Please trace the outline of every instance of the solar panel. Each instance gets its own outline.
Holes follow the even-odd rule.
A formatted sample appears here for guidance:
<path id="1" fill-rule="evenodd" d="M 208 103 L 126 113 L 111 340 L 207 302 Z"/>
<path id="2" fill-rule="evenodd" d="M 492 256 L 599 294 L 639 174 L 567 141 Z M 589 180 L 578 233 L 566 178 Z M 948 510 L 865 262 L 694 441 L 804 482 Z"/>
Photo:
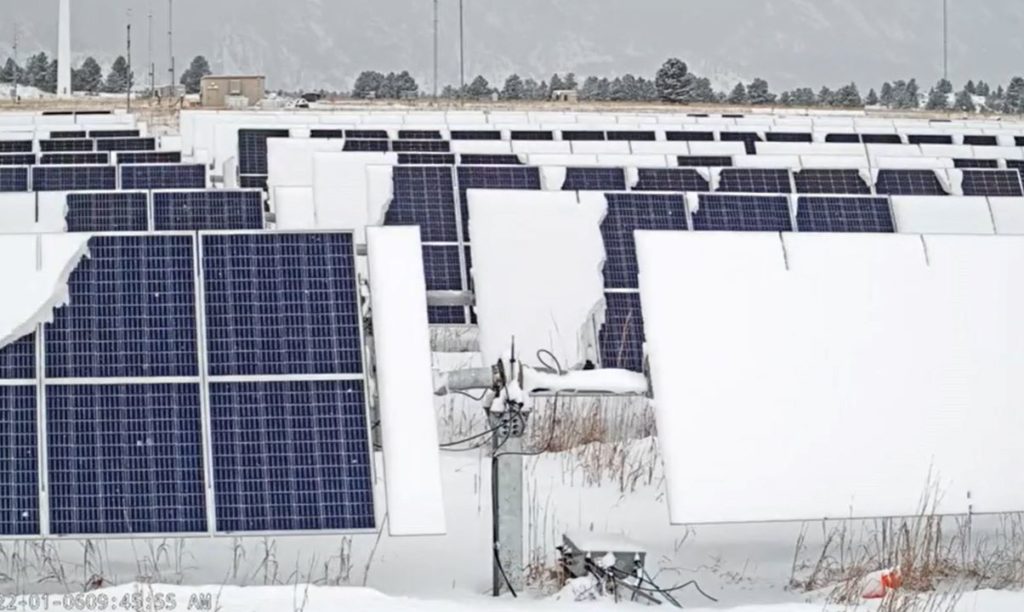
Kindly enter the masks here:
<path id="1" fill-rule="evenodd" d="M 33 141 L 31 140 L 24 141 L 4 140 L 0 140 L 0 153 L 29 153 L 33 152 Z"/>
<path id="2" fill-rule="evenodd" d="M 97 192 L 93 193 L 69 193 L 66 201 L 67 211 L 65 216 L 68 232 L 148 231 L 149 227 L 148 200 L 147 194 L 139 192 Z"/>
<path id="3" fill-rule="evenodd" d="M 726 119 L 741 119 L 745 117 L 745 115 L 741 114 L 729 114 L 723 113 L 722 117 Z"/>
<path id="4" fill-rule="evenodd" d="M 153 218 L 155 230 L 199 231 L 204 230 L 256 230 L 264 228 L 263 202 L 263 193 L 256 190 L 243 191 L 229 190 L 158 192 L 153 193 Z"/>
<path id="5" fill-rule="evenodd" d="M 699 209 L 691 213 L 694 230 L 729 231 L 757 231 L 786 232 L 793 231 L 787 196 L 756 196 L 699 194 Z"/>
<path id="6" fill-rule="evenodd" d="M 398 140 L 442 140 L 442 134 L 436 130 L 399 130 L 398 135 Z"/>
<path id="7" fill-rule="evenodd" d="M 459 256 L 460 247 L 456 245 L 426 245 L 422 247 L 426 285 L 427 291 L 460 291 L 465 289 L 463 281 L 463 266 Z M 441 325 L 462 325 L 466 323 L 466 308 L 459 306 L 428 306 L 428 319 L 430 324 Z"/>
<path id="8" fill-rule="evenodd" d="M 605 133 L 601 131 L 589 130 L 562 130 L 561 135 L 563 141 L 605 141 Z"/>
<path id="9" fill-rule="evenodd" d="M 78 164 L 93 165 L 105 165 L 109 163 L 109 153 L 102 153 L 89 152 L 85 153 L 45 153 L 40 156 L 39 164 L 44 165 L 74 165 Z"/>
<path id="10" fill-rule="evenodd" d="M 578 168 L 566 168 L 566 176 L 561 190 L 570 191 L 622 191 L 626 189 L 625 170 L 617 168 L 576 167 Z"/>
<path id="11" fill-rule="evenodd" d="M 426 152 L 445 153 L 450 151 L 450 144 L 448 141 L 428 140 L 396 140 L 391 143 L 392 151 L 397 152 Z"/>
<path id="12" fill-rule="evenodd" d="M 9 166 L 4 166 L 0 168 L 0 192 L 25 192 L 29 190 L 29 168 L 25 167 Z"/>
<path id="13" fill-rule="evenodd" d="M 361 329 L 352 235 L 347 233 L 297 234 L 246 233 L 201 235 L 204 278 L 207 348 L 207 362 L 211 376 L 247 376 L 357 374 L 363 373 Z"/>
<path id="14" fill-rule="evenodd" d="M 140 137 L 140 131 L 136 129 L 125 130 L 111 129 L 109 130 L 93 130 L 89 132 L 89 138 L 99 139 L 120 138 L 136 138 Z"/>
<path id="15" fill-rule="evenodd" d="M 820 194 L 862 194 L 866 195 L 871 193 L 871 189 L 858 170 L 854 169 L 805 169 L 793 174 L 797 193 Z"/>
<path id="16" fill-rule="evenodd" d="M 717 192 L 759 193 L 790 193 L 792 189 L 788 170 L 780 169 L 727 168 L 721 170 Z"/>
<path id="17" fill-rule="evenodd" d="M 32 380 L 36 379 L 35 344 L 35 334 L 30 334 L 12 342 L 0 349 L 0 380 Z"/>
<path id="18" fill-rule="evenodd" d="M 963 145 L 980 146 L 998 146 L 998 140 L 997 136 L 991 135 L 972 135 L 968 134 L 963 137 Z"/>
<path id="19" fill-rule="evenodd" d="M 606 136 L 608 141 L 656 141 L 656 133 L 652 131 L 618 130 L 620 131 L 608 131 Z"/>
<path id="20" fill-rule="evenodd" d="M 0 154 L 0 166 L 28 166 L 35 165 L 37 161 L 36 155 L 32 153 L 22 153 L 18 154 Z"/>
<path id="21" fill-rule="evenodd" d="M 874 197 L 800 197 L 798 201 L 797 216 L 797 229 L 802 232 L 864 232 L 887 233 L 895 232 L 895 227 L 888 198 Z"/>
<path id="22" fill-rule="evenodd" d="M 370 456 L 363 381 L 348 380 L 326 381 L 279 380 L 275 381 L 211 383 L 209 392 L 217 531 L 238 532 L 372 529 L 375 525 Z"/>
<path id="23" fill-rule="evenodd" d="M 73 130 L 69 131 L 63 131 L 58 130 L 50 132 L 49 137 L 51 139 L 60 139 L 83 138 L 87 138 L 87 133 L 84 131 L 77 131 Z"/>
<path id="24" fill-rule="evenodd" d="M 398 155 L 398 163 L 401 165 L 455 165 L 456 161 L 456 154 L 434 153 L 402 153 Z"/>
<path id="25" fill-rule="evenodd" d="M 951 135 L 943 134 L 907 134 L 907 140 L 909 144 L 953 144 L 953 140 Z"/>
<path id="26" fill-rule="evenodd" d="M 92 236 L 88 243 L 90 256 L 81 261 L 70 276 L 68 305 L 56 310 L 53 323 L 44 326 L 47 378 L 198 377 L 195 290 L 192 237 L 185 235 Z"/>
<path id="27" fill-rule="evenodd" d="M 4 451 L 4 459 L 0 465 L 0 535 L 13 536 L 40 534 L 39 509 L 37 414 L 37 387 L 33 384 L 24 386 L 0 386 L 0 438 Z"/>
<path id="28" fill-rule="evenodd" d="M 47 440 L 51 532 L 58 535 L 199 533 L 207 531 L 203 473 L 199 383 L 180 384 L 86 385 L 48 385 L 46 389 Z"/>
<path id="29" fill-rule="evenodd" d="M 141 152 L 120 152 L 116 154 L 116 162 L 118 165 L 125 164 L 158 164 L 181 163 L 182 159 L 182 155 L 180 151 L 143 151 Z"/>
<path id="30" fill-rule="evenodd" d="M 1024 176 L 1024 160 L 1009 160 L 1005 160 L 1008 169 L 1016 170 L 1021 173 L 1022 176 Z"/>
<path id="31" fill-rule="evenodd" d="M 344 138 L 344 131 L 340 129 L 312 129 L 310 132 L 310 137 L 316 139 L 340 139 Z"/>
<path id="32" fill-rule="evenodd" d="M 345 131 L 345 138 L 350 139 L 388 140 L 390 138 L 388 132 L 385 130 L 363 129 L 350 129 Z"/>
<path id="33" fill-rule="evenodd" d="M 736 141 L 745 143 L 746 153 L 752 155 L 756 154 L 756 143 L 762 140 L 757 133 L 749 132 L 723 132 L 719 133 L 720 141 L 725 142 Z"/>
<path id="34" fill-rule="evenodd" d="M 644 351 L 643 347 L 645 340 L 639 292 L 629 292 L 627 293 L 606 293 L 605 297 L 607 306 L 604 325 L 599 334 L 599 341 L 602 367 L 630 370 L 636 372 L 642 372 L 644 368 Z"/>
<path id="35" fill-rule="evenodd" d="M 865 144 L 903 144 L 900 134 L 889 134 L 865 134 L 861 135 L 861 141 Z"/>
<path id="36" fill-rule="evenodd" d="M 95 149 L 93 140 L 89 139 L 71 139 L 51 140 L 39 140 L 40 151 L 45 153 L 52 152 L 93 152 Z"/>
<path id="37" fill-rule="evenodd" d="M 651 168 L 638 170 L 639 177 L 637 183 L 632 189 L 636 191 L 656 191 L 701 192 L 710 190 L 708 180 L 695 170 L 688 168 Z"/>
<path id="38" fill-rule="evenodd" d="M 543 141 L 549 141 L 554 139 L 553 132 L 541 130 L 512 130 L 510 134 L 511 140 L 515 141 L 520 140 Z"/>
<path id="39" fill-rule="evenodd" d="M 714 141 L 714 133 L 709 131 L 668 131 L 665 138 L 669 141 Z"/>
<path id="40" fill-rule="evenodd" d="M 343 150 L 349 152 L 388 152 L 390 149 L 390 141 L 384 140 L 347 139 L 344 144 Z"/>
<path id="41" fill-rule="evenodd" d="M 811 133 L 785 132 L 767 132 L 765 136 L 767 142 L 785 142 L 808 143 L 814 142 Z"/>
<path id="42" fill-rule="evenodd" d="M 120 166 L 122 189 L 205 189 L 207 185 L 206 167 L 202 164 L 126 164 Z"/>
<path id="43" fill-rule="evenodd" d="M 37 166 L 32 169 L 32 186 L 34 191 L 92 191 L 113 190 L 117 188 L 117 180 L 116 167 L 107 165 L 99 166 L 75 165 L 71 166 Z"/>
<path id="44" fill-rule="evenodd" d="M 956 158 L 958 159 L 953 159 L 954 167 L 958 169 L 998 169 L 999 165 L 998 160 L 992 159 L 968 159 Z"/>
<path id="45" fill-rule="evenodd" d="M 861 143 L 861 138 L 858 134 L 846 133 L 830 133 L 826 135 L 825 142 L 828 143 Z"/>
<path id="46" fill-rule="evenodd" d="M 604 268 L 605 287 L 619 289 L 638 288 L 638 271 L 634 235 L 635 230 L 688 230 L 684 198 L 678 195 L 629 193 L 625 194 L 606 194 L 607 213 L 600 226 L 606 253 Z"/>
<path id="47" fill-rule="evenodd" d="M 731 156 L 677 156 L 677 162 L 680 167 L 731 167 L 733 163 Z"/>
<path id="48" fill-rule="evenodd" d="M 452 130 L 450 134 L 452 140 L 501 140 L 502 136 L 501 132 L 497 130 Z"/>
<path id="49" fill-rule="evenodd" d="M 252 175 L 248 176 L 239 176 L 239 187 L 246 189 L 260 189 L 266 192 L 268 188 L 267 183 L 268 177 L 265 175 L 261 176 Z"/>
<path id="50" fill-rule="evenodd" d="M 468 189 L 503 189 L 538 190 L 542 188 L 539 169 L 535 167 L 521 166 L 460 166 L 457 173 L 463 229 L 463 237 L 469 237 L 469 217 L 467 193 Z"/>
<path id="51" fill-rule="evenodd" d="M 1024 136 L 1016 136 L 1014 137 L 1015 141 L 1015 146 L 1024 147 Z"/>
<path id="52" fill-rule="evenodd" d="M 459 242 L 459 237 L 452 171 L 450 167 L 412 166 L 400 166 L 393 168 L 393 198 L 385 214 L 385 225 L 419 225 L 423 242 Z"/>
<path id="53" fill-rule="evenodd" d="M 96 151 L 118 152 L 127 151 L 156 151 L 156 140 L 153 138 L 112 138 L 97 139 L 96 144 Z"/>
<path id="54" fill-rule="evenodd" d="M 878 194 L 891 195 L 947 195 L 933 170 L 922 169 L 918 170 L 900 170 L 884 169 L 879 171 L 875 189 Z"/>
<path id="55" fill-rule="evenodd" d="M 459 161 L 460 165 L 521 165 L 522 163 L 519 157 L 514 154 L 479 154 L 463 153 L 459 155 Z"/>
<path id="56" fill-rule="evenodd" d="M 267 138 L 287 138 L 290 134 L 288 129 L 240 129 L 238 133 L 238 149 L 239 157 L 238 170 L 240 175 L 268 175 L 267 148 Z"/>
<path id="57" fill-rule="evenodd" d="M 1021 178 L 1019 172 L 1015 170 L 964 170 L 962 187 L 964 196 L 983 196 L 1003 197 L 1024 196 L 1021 184 Z"/>

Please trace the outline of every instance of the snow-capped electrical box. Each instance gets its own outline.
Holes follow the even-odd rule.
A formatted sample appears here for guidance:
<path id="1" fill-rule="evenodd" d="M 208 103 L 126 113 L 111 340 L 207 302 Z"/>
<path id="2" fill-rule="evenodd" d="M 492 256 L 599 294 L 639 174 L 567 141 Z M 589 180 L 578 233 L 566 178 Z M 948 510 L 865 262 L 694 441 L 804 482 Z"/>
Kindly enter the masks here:
<path id="1" fill-rule="evenodd" d="M 560 548 L 562 565 L 566 572 L 568 578 L 577 578 L 591 575 L 593 568 L 600 568 L 603 574 L 611 570 L 622 577 L 634 576 L 643 571 L 646 558 L 646 550 L 641 546 L 620 535 L 585 532 L 571 532 L 563 535 L 563 544 Z"/>

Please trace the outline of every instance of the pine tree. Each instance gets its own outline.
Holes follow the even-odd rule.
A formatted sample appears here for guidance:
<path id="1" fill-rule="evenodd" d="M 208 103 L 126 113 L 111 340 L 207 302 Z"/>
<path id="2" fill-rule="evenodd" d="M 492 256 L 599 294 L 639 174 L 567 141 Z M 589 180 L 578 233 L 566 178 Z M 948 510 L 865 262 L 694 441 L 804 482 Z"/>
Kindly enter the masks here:
<path id="1" fill-rule="evenodd" d="M 770 92 L 769 85 L 766 80 L 759 78 L 755 78 L 747 88 L 746 96 L 749 103 L 755 105 L 770 105 L 775 103 L 776 96 Z"/>
<path id="2" fill-rule="evenodd" d="M 726 101 L 730 104 L 746 104 L 748 100 L 746 88 L 742 83 L 738 83 L 729 95 Z"/>
<path id="3" fill-rule="evenodd" d="M 21 81 L 23 70 L 12 58 L 7 58 L 5 65 L 0 71 L 0 83 L 10 84 Z"/>
<path id="4" fill-rule="evenodd" d="M 1003 108 L 1003 112 L 1018 114 L 1024 114 L 1024 78 L 1020 77 L 1013 77 L 1005 92 Z"/>
<path id="5" fill-rule="evenodd" d="M 835 92 L 834 99 L 834 105 L 843 108 L 862 108 L 864 104 L 856 84 L 851 82 L 851 83 L 842 87 Z"/>
<path id="6" fill-rule="evenodd" d="M 554 94 L 555 91 L 563 90 L 566 89 L 565 85 L 563 81 L 557 73 L 552 76 L 549 87 L 549 97 Z"/>
<path id="7" fill-rule="evenodd" d="M 880 101 L 879 97 L 874 88 L 871 88 L 865 100 L 865 105 L 870 106 L 878 106 Z"/>
<path id="8" fill-rule="evenodd" d="M 835 94 L 831 89 L 824 85 L 819 92 L 816 101 L 817 105 L 825 107 L 830 107 L 834 105 L 835 101 Z"/>
<path id="9" fill-rule="evenodd" d="M 883 106 L 891 108 L 894 104 L 895 99 L 894 96 L 894 90 L 892 84 L 886 81 L 882 86 L 879 101 Z"/>
<path id="10" fill-rule="evenodd" d="M 949 106 L 947 94 L 943 92 L 944 87 L 942 81 L 941 81 L 929 91 L 929 93 L 926 104 L 926 110 L 948 110 Z"/>
<path id="11" fill-rule="evenodd" d="M 990 87 L 985 81 L 979 81 L 975 86 L 975 95 L 987 97 L 992 93 Z"/>
<path id="12" fill-rule="evenodd" d="M 563 85 L 566 90 L 577 90 L 579 87 L 575 73 L 569 72 L 563 80 Z"/>
<path id="13" fill-rule="evenodd" d="M 907 83 L 903 98 L 901 108 L 914 109 L 920 108 L 920 91 L 916 81 L 916 79 L 912 79 Z"/>
<path id="14" fill-rule="evenodd" d="M 940 92 L 947 95 L 953 93 L 954 89 L 952 84 L 947 78 L 941 78 L 936 85 L 936 89 Z"/>
<path id="15" fill-rule="evenodd" d="M 50 63 L 46 53 L 41 52 L 30 57 L 27 61 L 24 72 L 25 80 L 25 84 L 43 90 L 46 84 L 47 78 L 47 73 L 49 69 Z"/>
<path id="16" fill-rule="evenodd" d="M 689 72 L 687 64 L 678 58 L 669 58 L 656 73 L 655 85 L 659 99 L 665 102 L 678 103 L 689 102 L 688 95 L 688 84 L 687 79 Z"/>
<path id="17" fill-rule="evenodd" d="M 600 100 L 598 87 L 600 80 L 595 76 L 589 76 L 584 81 L 579 91 L 579 96 L 582 101 L 596 101 Z"/>
<path id="18" fill-rule="evenodd" d="M 352 94 L 352 98 L 364 99 L 378 96 L 380 91 L 383 87 L 385 78 L 383 74 L 375 71 L 363 71 L 357 78 L 354 84 Z"/>
<path id="19" fill-rule="evenodd" d="M 467 87 L 466 92 L 467 97 L 479 99 L 492 95 L 492 90 L 488 81 L 482 75 L 478 75 Z"/>
<path id="20" fill-rule="evenodd" d="M 88 56 L 79 68 L 72 71 L 72 87 L 74 91 L 89 93 L 97 93 L 101 91 L 103 83 L 103 79 L 102 68 L 94 58 Z"/>
<path id="21" fill-rule="evenodd" d="M 128 70 L 127 62 L 123 56 L 119 56 L 114 62 L 106 79 L 104 90 L 108 93 L 127 93 L 131 77 Z"/>
<path id="22" fill-rule="evenodd" d="M 1004 104 L 1005 92 L 1001 85 L 994 91 L 989 90 L 989 94 L 986 98 L 985 107 L 992 111 L 999 113 L 1004 112 L 1005 108 Z"/>
<path id="23" fill-rule="evenodd" d="M 191 94 L 200 93 L 201 85 L 201 79 L 205 76 L 209 76 L 212 72 L 209 63 L 204 56 L 200 55 L 194 58 L 189 67 L 182 75 L 180 79 L 180 84 L 184 86 L 187 93 Z"/>
<path id="24" fill-rule="evenodd" d="M 509 76 L 506 80 L 503 88 L 501 94 L 502 99 L 509 100 L 521 100 L 525 98 L 524 83 L 517 73 Z"/>
<path id="25" fill-rule="evenodd" d="M 957 94 L 954 104 L 954 109 L 958 111 L 967 112 L 976 112 L 976 106 L 973 100 L 973 94 L 966 88 Z M 970 82 L 969 84 L 973 86 Z"/>
<path id="26" fill-rule="evenodd" d="M 47 68 L 43 82 L 39 88 L 48 93 L 57 93 L 58 75 L 58 60 L 54 59 L 50 63 Z"/>
<path id="27" fill-rule="evenodd" d="M 710 103 L 715 102 L 716 95 L 710 80 L 703 77 L 694 77 L 688 89 L 687 97 L 690 102 L 701 103 Z"/>
<path id="28" fill-rule="evenodd" d="M 812 89 L 804 87 L 806 88 L 796 88 L 791 94 L 791 104 L 794 106 L 808 107 L 816 105 L 816 96 Z"/>
<path id="29" fill-rule="evenodd" d="M 969 80 L 964 87 L 963 91 L 967 93 L 972 95 L 976 94 L 976 88 L 975 84 L 973 80 Z"/>

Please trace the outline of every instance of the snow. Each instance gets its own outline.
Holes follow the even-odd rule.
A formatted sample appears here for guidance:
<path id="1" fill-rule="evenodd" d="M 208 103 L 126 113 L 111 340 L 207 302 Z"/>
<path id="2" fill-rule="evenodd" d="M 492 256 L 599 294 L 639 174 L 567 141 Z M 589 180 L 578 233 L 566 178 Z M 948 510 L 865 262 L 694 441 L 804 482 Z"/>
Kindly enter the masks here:
<path id="1" fill-rule="evenodd" d="M 524 371 L 524 388 L 529 392 L 539 390 L 558 391 L 597 392 L 608 394 L 645 394 L 648 390 L 647 380 L 644 375 L 625 370 L 608 369 L 571 371 L 560 375 L 527 368 Z"/>
<path id="2" fill-rule="evenodd" d="M 1024 305 L 1024 238 L 1006 237 L 879 235 L 698 234 L 683 232 L 636 232 L 640 280 L 659 436 L 665 460 L 670 517 L 675 524 L 811 519 L 826 517 L 916 515 L 924 493 L 936 492 L 939 513 L 1005 512 L 1024 509 L 1024 449 L 1017 443 L 1024 431 L 1024 379 L 1017 375 L 1024 366 L 1024 322 L 1016 314 Z M 691 262 L 684 277 L 678 276 L 678 261 Z"/>
<path id="3" fill-rule="evenodd" d="M 588 552 L 646 552 L 645 547 L 633 541 L 621 534 L 598 533 L 579 530 L 575 530 L 565 533 L 566 537 L 581 550 Z"/>
<path id="4" fill-rule="evenodd" d="M 374 165 L 392 166 L 397 164 L 397 155 L 390 153 L 361 153 L 347 152 L 343 153 L 328 152 L 314 154 L 313 186 L 317 228 L 342 228 L 355 230 L 357 243 L 364 240 L 364 230 L 375 218 L 369 209 L 368 194 L 369 189 L 367 167 Z"/>
<path id="5" fill-rule="evenodd" d="M 273 187 L 271 190 L 276 222 L 276 228 L 283 230 L 313 229 L 317 228 L 316 210 L 313 189 L 309 187 Z"/>
<path id="6" fill-rule="evenodd" d="M 995 230 L 987 199 L 983 197 L 969 196 L 892 196 L 891 201 L 897 229 L 902 233 L 915 234 L 993 234 Z"/>
<path id="7" fill-rule="evenodd" d="M 381 435 L 383 445 L 389 533 L 393 536 L 445 534 L 446 530 L 436 418 L 434 409 L 432 366 L 427 314 L 426 292 L 419 227 L 371 227 L 366 229 Z"/>
<path id="8" fill-rule="evenodd" d="M 1024 198 L 1016 197 L 989 197 L 989 203 L 996 231 L 999 234 L 1024 234 Z"/>
<path id="9" fill-rule="evenodd" d="M 36 199 L 34 193 L 0 193 L 0 231 L 7 233 L 32 233 L 36 231 Z"/>
<path id="10" fill-rule="evenodd" d="M 508 356 L 514 336 L 517 354 L 531 364 L 538 349 L 551 350 L 565 370 L 583 362 L 593 347 L 594 313 L 603 302 L 602 266 L 605 255 L 599 227 L 606 210 L 603 202 L 579 204 L 574 192 L 538 192 L 490 190 L 468 190 L 472 257 L 481 352 L 485 363 L 493 363 Z"/>

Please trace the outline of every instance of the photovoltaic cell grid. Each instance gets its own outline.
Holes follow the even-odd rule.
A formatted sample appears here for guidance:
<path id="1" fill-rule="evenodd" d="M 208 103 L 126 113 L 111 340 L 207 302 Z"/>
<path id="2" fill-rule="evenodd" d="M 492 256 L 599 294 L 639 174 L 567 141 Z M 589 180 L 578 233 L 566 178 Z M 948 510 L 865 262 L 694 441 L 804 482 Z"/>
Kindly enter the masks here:
<path id="1" fill-rule="evenodd" d="M 513 130 L 510 134 L 511 140 L 549 141 L 554 139 L 553 132 L 541 130 Z"/>
<path id="2" fill-rule="evenodd" d="M 398 139 L 403 140 L 442 140 L 442 135 L 440 131 L 432 130 L 399 130 L 398 135 Z"/>
<path id="3" fill-rule="evenodd" d="M 35 165 L 37 161 L 36 155 L 32 153 L 22 153 L 18 154 L 0 154 L 0 166 L 28 166 Z"/>
<path id="4" fill-rule="evenodd" d="M 845 194 L 864 195 L 872 193 L 870 187 L 865 181 L 857 169 L 805 169 L 793 174 L 797 193 L 818 194 Z"/>
<path id="5" fill-rule="evenodd" d="M 34 191 L 89 191 L 112 190 L 117 189 L 117 181 L 116 166 L 96 166 L 76 165 L 74 166 L 37 166 L 32 169 L 32 185 Z"/>
<path id="6" fill-rule="evenodd" d="M 259 190 L 267 191 L 267 184 L 268 176 L 258 176 L 253 175 L 249 176 L 239 176 L 239 186 L 243 188 L 261 189 Z"/>
<path id="7" fill-rule="evenodd" d="M 997 136 L 991 135 L 964 135 L 962 144 L 974 146 L 998 146 L 998 140 Z"/>
<path id="8" fill-rule="evenodd" d="M 947 195 L 933 170 L 888 170 L 884 169 L 879 171 L 875 186 L 877 194 L 892 195 Z"/>
<path id="9" fill-rule="evenodd" d="M 160 192 L 153 193 L 153 218 L 155 230 L 199 231 L 204 230 L 258 230 L 264 228 L 263 203 L 262 193 L 258 191 L 210 190 L 206 191 Z"/>
<path id="10" fill-rule="evenodd" d="M 579 167 L 575 168 L 566 168 L 566 176 L 562 187 L 562 191 L 622 191 L 626 189 L 625 171 L 620 168 L 602 168 Z"/>
<path id="11" fill-rule="evenodd" d="M 902 137 L 898 134 L 863 134 L 861 137 L 861 141 L 865 144 L 903 144 Z"/>
<path id="12" fill-rule="evenodd" d="M 456 161 L 456 154 L 434 153 L 402 153 L 398 155 L 398 163 L 401 165 L 455 165 Z"/>
<path id="13" fill-rule="evenodd" d="M 32 380 L 36 379 L 35 368 L 35 334 L 30 334 L 15 341 L 0 349 L 0 380 Z"/>
<path id="14" fill-rule="evenodd" d="M 802 232 L 817 232 L 840 233 L 860 232 L 891 233 L 896 231 L 888 198 L 866 197 L 862 198 L 852 197 L 800 197 L 798 201 L 797 216 L 797 229 Z"/>
<path id="15" fill-rule="evenodd" d="M 958 169 L 998 169 L 999 165 L 998 160 L 992 159 L 953 159 L 954 167 Z"/>
<path id="16" fill-rule="evenodd" d="M 386 130 L 349 129 L 345 131 L 345 138 L 350 139 L 388 140 L 389 136 Z"/>
<path id="17" fill-rule="evenodd" d="M 116 162 L 118 165 L 125 164 L 158 164 L 181 163 L 182 159 L 182 155 L 180 151 L 143 151 L 141 152 L 120 152 L 116 154 Z"/>
<path id="18" fill-rule="evenodd" d="M 606 140 L 604 131 L 582 130 L 562 130 L 561 135 L 563 141 L 602 141 Z"/>
<path id="19" fill-rule="evenodd" d="M 2 166 L 0 169 L 0 192 L 25 192 L 29 190 L 29 168 L 25 167 L 9 166 Z"/>
<path id="20" fill-rule="evenodd" d="M 792 189 L 788 170 L 780 169 L 725 168 L 721 170 L 717 192 L 750 193 L 770 193 L 774 194 L 791 193 Z"/>
<path id="21" fill-rule="evenodd" d="M 202 462 L 200 407 L 200 384 L 89 385 L 47 385 L 46 396 L 48 465 L 51 532 L 58 535 L 199 533 L 207 531 Z"/>
<path id="22" fill-rule="evenodd" d="M 953 140 L 951 135 L 941 134 L 907 134 L 907 140 L 908 144 L 953 144 Z"/>
<path id="23" fill-rule="evenodd" d="M 29 153 L 33 152 L 33 141 L 31 140 L 24 141 L 4 140 L 0 140 L 0 153 Z"/>
<path id="24" fill-rule="evenodd" d="M 459 255 L 459 245 L 424 245 L 422 249 L 426 287 L 428 291 L 460 291 L 465 289 L 462 276 L 462 265 Z M 466 323 L 466 308 L 459 306 L 428 306 L 428 319 L 431 324 L 440 325 L 461 325 Z"/>
<path id="25" fill-rule="evenodd" d="M 459 238 L 452 169 L 447 166 L 398 166 L 393 168 L 393 198 L 385 214 L 385 225 L 419 225 L 423 242 L 434 242 L 457 243 Z"/>
<path id="26" fill-rule="evenodd" d="M 89 241 L 90 257 L 83 259 L 69 277 L 69 305 L 55 311 L 54 321 L 44 327 L 46 365 L 46 377 L 53 379 L 69 378 L 186 377 L 198 376 L 193 240 L 190 236 L 137 235 L 133 236 L 94 236 Z"/>
<path id="27" fill-rule="evenodd" d="M 40 534 L 38 476 L 37 401 L 37 390 L 34 384 L 25 386 L 0 386 L 0 477 L 0 535 L 12 536 Z"/>
<path id="28" fill-rule="evenodd" d="M 227 532 L 373 529 L 375 522 L 363 381 L 290 381 L 230 382 L 210 384 L 210 405 L 217 530 Z"/>
<path id="29" fill-rule="evenodd" d="M 677 165 L 683 167 L 731 167 L 733 164 L 732 158 L 728 156 L 677 156 Z"/>
<path id="30" fill-rule="evenodd" d="M 656 134 L 652 131 L 608 131 L 606 135 L 608 141 L 656 141 Z"/>
<path id="31" fill-rule="evenodd" d="M 860 143 L 861 139 L 860 135 L 851 133 L 830 133 L 826 135 L 825 142 L 828 143 L 843 143 L 847 144 Z"/>
<path id="32" fill-rule="evenodd" d="M 541 190 L 540 170 L 536 167 L 518 166 L 459 166 L 458 171 L 459 194 L 463 228 L 463 236 L 468 243 L 469 231 L 469 216 L 467 192 L 470 189 L 500 189 Z"/>
<path id="33" fill-rule="evenodd" d="M 45 153 L 40 156 L 39 163 L 43 165 L 73 165 L 77 164 L 94 165 L 104 165 L 109 163 L 109 153 L 104 153 L 89 152 L 85 153 Z"/>
<path id="34" fill-rule="evenodd" d="M 344 131 L 340 129 L 312 129 L 310 132 L 310 137 L 316 139 L 344 139 Z"/>
<path id="35" fill-rule="evenodd" d="M 238 133 L 239 175 L 268 175 L 267 148 L 267 139 L 272 137 L 277 138 L 286 138 L 290 135 L 288 129 L 240 129 Z"/>
<path id="36" fill-rule="evenodd" d="M 502 136 L 500 131 L 494 130 L 453 130 L 450 135 L 452 140 L 501 140 Z"/>
<path id="37" fill-rule="evenodd" d="M 644 367 L 643 346 L 645 340 L 639 292 L 626 292 L 624 293 L 605 293 L 606 305 L 607 305 L 605 323 L 599 334 L 599 341 L 602 367 L 624 369 L 642 373 Z"/>
<path id="38" fill-rule="evenodd" d="M 632 189 L 636 191 L 659 191 L 700 192 L 709 191 L 709 183 L 700 173 L 693 169 L 687 168 L 651 168 L 638 170 L 638 181 Z"/>
<path id="39" fill-rule="evenodd" d="M 719 137 L 721 142 L 743 142 L 745 145 L 746 154 L 753 155 L 757 153 L 756 147 L 756 143 L 762 140 L 757 133 L 749 132 L 720 132 Z"/>
<path id="40" fill-rule="evenodd" d="M 634 237 L 635 230 L 688 230 L 684 198 L 679 195 L 630 193 L 626 194 L 606 194 L 607 213 L 601 225 L 601 230 L 606 253 L 604 268 L 605 287 L 617 289 L 638 289 L 638 270 Z"/>
<path id="41" fill-rule="evenodd" d="M 96 151 L 120 152 L 131 151 L 156 151 L 156 140 L 153 138 L 119 138 L 111 137 L 96 140 Z"/>
<path id="42" fill-rule="evenodd" d="M 206 167 L 202 164 L 126 164 L 120 166 L 122 189 L 205 189 L 207 185 Z"/>
<path id="43" fill-rule="evenodd" d="M 86 138 L 88 134 L 84 131 L 61 131 L 51 131 L 49 135 L 49 139 L 58 139 L 81 138 Z"/>
<path id="44" fill-rule="evenodd" d="M 112 138 L 136 138 L 140 136 L 140 130 L 93 130 L 89 132 L 89 138 L 107 139 Z"/>
<path id="45" fill-rule="evenodd" d="M 344 144 L 343 150 L 347 152 L 388 152 L 390 149 L 390 141 L 384 140 L 375 140 L 347 139 Z"/>
<path id="46" fill-rule="evenodd" d="M 666 133 L 666 139 L 669 141 L 715 141 L 714 133 L 709 131 L 670 131 Z"/>
<path id="47" fill-rule="evenodd" d="M 460 165 L 523 165 L 517 154 L 476 154 L 464 153 L 459 155 L 459 161 Z"/>
<path id="48" fill-rule="evenodd" d="M 699 208 L 691 213 L 693 230 L 730 231 L 755 231 L 788 232 L 793 230 L 787 196 L 755 196 L 707 194 L 700 194 L 699 199 Z"/>
<path id="49" fill-rule="evenodd" d="M 391 143 L 392 151 L 400 153 L 418 152 L 423 153 L 446 153 L 450 151 L 450 144 L 448 141 L 434 140 L 396 140 Z"/>
<path id="50" fill-rule="evenodd" d="M 148 198 L 146 193 L 116 192 L 105 192 L 101 193 L 73 193 L 66 196 L 67 212 L 65 216 L 68 232 L 88 232 L 145 231 L 149 230 L 148 211 Z"/>
<path id="51" fill-rule="evenodd" d="M 49 139 L 39 141 L 40 151 L 45 153 L 52 152 L 92 152 L 95 150 L 94 145 L 94 141 L 90 139 L 61 139 L 59 140 Z"/>
<path id="52" fill-rule="evenodd" d="M 1020 176 L 1017 170 L 964 170 L 962 187 L 964 196 L 1003 196 L 1007 197 L 1024 196 L 1022 189 Z"/>
<path id="53" fill-rule="evenodd" d="M 809 133 L 787 132 L 767 132 L 765 138 L 767 142 L 784 142 L 807 143 L 813 142 L 813 136 Z"/>
<path id="54" fill-rule="evenodd" d="M 354 266 L 354 247 L 351 234 L 253 234 L 202 235 L 202 259 L 204 267 L 207 347 L 209 369 L 211 376 L 243 376 L 361 374 L 363 370 L 360 320 Z"/>

